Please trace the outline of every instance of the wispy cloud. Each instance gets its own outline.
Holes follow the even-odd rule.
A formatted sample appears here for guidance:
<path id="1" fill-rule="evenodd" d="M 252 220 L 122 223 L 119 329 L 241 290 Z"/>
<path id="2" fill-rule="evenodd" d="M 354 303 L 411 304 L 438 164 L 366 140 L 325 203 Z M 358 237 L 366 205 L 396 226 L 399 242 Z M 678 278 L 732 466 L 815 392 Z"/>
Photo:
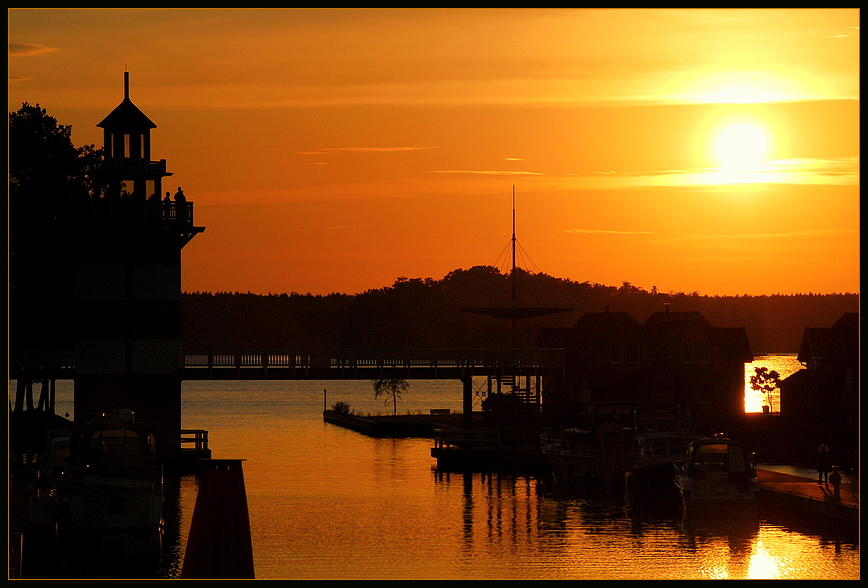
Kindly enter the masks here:
<path id="1" fill-rule="evenodd" d="M 328 148 L 324 148 L 321 152 L 336 151 L 359 152 L 396 152 L 409 151 L 424 150 L 437 149 L 440 147 L 434 146 L 424 146 L 422 147 L 350 147 Z"/>
<path id="2" fill-rule="evenodd" d="M 56 51 L 56 48 L 35 44 L 9 42 L 8 49 L 10 57 L 37 55 Z"/>
<path id="3" fill-rule="evenodd" d="M 561 232 L 576 234 L 589 234 L 612 235 L 620 235 L 624 234 L 628 235 L 639 234 L 656 234 L 655 232 L 647 231 L 621 231 L 615 230 L 593 229 L 566 229 Z"/>
<path id="4" fill-rule="evenodd" d="M 700 234 L 680 235 L 662 238 L 661 241 L 707 241 L 718 242 L 722 240 L 735 241 L 755 241 L 758 239 L 782 239 L 789 240 L 795 238 L 820 238 L 837 236 L 856 235 L 860 234 L 858 230 L 842 229 L 817 229 L 813 230 L 808 230 L 784 232 L 756 233 L 710 234 Z"/>
<path id="5" fill-rule="evenodd" d="M 860 181 L 859 157 L 830 159 L 800 158 L 767 161 L 753 169 L 741 171 L 733 171 L 717 168 L 651 171 L 611 172 L 593 172 L 584 176 L 573 176 L 578 182 L 580 188 L 605 190 L 626 188 L 680 186 L 717 186 L 751 184 L 845 185 L 858 185 Z"/>
<path id="6" fill-rule="evenodd" d="M 436 170 L 431 173 L 446 174 L 466 174 L 489 175 L 543 175 L 539 172 L 523 171 L 495 170 Z"/>
<path id="7" fill-rule="evenodd" d="M 860 36 L 860 27 L 847 27 L 856 31 L 855 32 L 835 35 L 830 35 L 829 38 L 838 38 L 856 36 Z"/>

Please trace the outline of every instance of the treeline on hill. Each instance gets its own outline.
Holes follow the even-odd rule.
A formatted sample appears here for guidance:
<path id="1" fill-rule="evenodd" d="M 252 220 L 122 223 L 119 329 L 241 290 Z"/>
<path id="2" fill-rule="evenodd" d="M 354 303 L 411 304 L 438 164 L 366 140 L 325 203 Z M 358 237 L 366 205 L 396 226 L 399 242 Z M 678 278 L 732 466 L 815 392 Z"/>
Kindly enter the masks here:
<path id="1" fill-rule="evenodd" d="M 512 346 L 512 324 L 510 320 L 463 312 L 464 308 L 540 307 L 573 309 L 566 312 L 515 321 L 516 347 L 535 348 L 540 327 L 571 327 L 585 312 L 626 311 L 642 324 L 652 313 L 663 311 L 668 302 L 671 312 L 698 311 L 715 327 L 746 327 L 753 354 L 797 352 L 806 327 L 829 327 L 845 312 L 858 312 L 858 294 L 807 294 L 752 296 L 710 296 L 698 294 L 649 292 L 625 282 L 619 287 L 560 279 L 542 273 L 532 274 L 517 268 L 514 278 L 489 265 L 452 271 L 441 280 L 400 277 L 393 285 L 353 295 L 341 294 L 318 295 L 304 294 L 184 293 L 182 297 L 183 343 L 186 350 L 348 349 L 431 348 L 479 348 Z"/>

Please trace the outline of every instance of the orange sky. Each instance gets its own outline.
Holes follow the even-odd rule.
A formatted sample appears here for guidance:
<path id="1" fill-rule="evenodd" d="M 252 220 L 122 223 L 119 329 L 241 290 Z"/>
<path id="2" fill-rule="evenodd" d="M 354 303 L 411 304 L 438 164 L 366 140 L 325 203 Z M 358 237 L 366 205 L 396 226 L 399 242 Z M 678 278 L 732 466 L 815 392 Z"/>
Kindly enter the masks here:
<path id="1" fill-rule="evenodd" d="M 36 102 L 73 131 L 75 145 L 102 144 L 99 122 L 123 99 L 123 71 L 130 71 L 132 101 L 159 126 L 152 133 L 152 159 L 167 159 L 170 188 L 180 184 L 195 207 L 196 224 L 208 228 L 183 250 L 184 291 L 355 293 L 392 284 L 398 276 L 440 278 L 455 269 L 494 264 L 511 238 L 512 188 L 516 190 L 516 238 L 531 260 L 523 266 L 561 278 L 618 286 L 626 280 L 641 288 L 715 295 L 859 292 L 859 10 L 389 9 L 372 10 L 10 9 L 8 111 Z M 738 135 L 716 152 L 716 137 L 739 122 L 759 135 Z"/>

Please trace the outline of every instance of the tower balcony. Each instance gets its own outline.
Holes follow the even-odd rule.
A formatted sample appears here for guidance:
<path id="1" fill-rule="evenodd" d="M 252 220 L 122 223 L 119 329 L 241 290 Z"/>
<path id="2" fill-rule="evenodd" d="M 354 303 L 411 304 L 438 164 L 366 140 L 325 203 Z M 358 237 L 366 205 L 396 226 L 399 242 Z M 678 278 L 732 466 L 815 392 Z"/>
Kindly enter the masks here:
<path id="1" fill-rule="evenodd" d="M 193 227 L 193 202 L 179 202 L 101 199 L 73 202 L 64 207 L 59 218 L 69 228 L 84 230 L 102 230 L 109 229 L 158 231 L 174 233 L 182 238 L 183 243 L 189 242 L 195 235 L 204 231 L 204 227 Z"/>
<path id="2" fill-rule="evenodd" d="M 93 165 L 92 172 L 99 174 L 128 177 L 139 176 L 171 176 L 172 173 L 166 171 L 166 160 L 150 161 L 143 159 L 106 159 Z"/>

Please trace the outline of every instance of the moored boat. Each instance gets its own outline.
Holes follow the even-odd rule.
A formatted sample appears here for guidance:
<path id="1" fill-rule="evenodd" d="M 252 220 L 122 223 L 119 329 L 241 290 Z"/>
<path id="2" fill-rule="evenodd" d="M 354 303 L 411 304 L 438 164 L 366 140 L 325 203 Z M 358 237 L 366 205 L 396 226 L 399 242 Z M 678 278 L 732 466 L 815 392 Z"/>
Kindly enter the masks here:
<path id="1" fill-rule="evenodd" d="M 579 426 L 541 434 L 541 452 L 550 465 L 554 482 L 600 482 L 608 484 L 622 480 L 626 469 L 625 442 L 631 430 L 633 403 L 612 403 L 589 405 L 581 417 Z"/>
<path id="2" fill-rule="evenodd" d="M 700 438 L 696 431 L 688 409 L 676 406 L 644 406 L 636 408 L 634 429 L 628 438 L 626 474 L 628 485 L 641 484 L 672 484 L 674 475 L 674 463 L 684 460 L 687 449 L 691 442 Z"/>
<path id="3" fill-rule="evenodd" d="M 75 427 L 70 438 L 69 463 L 62 480 L 60 496 L 67 509 L 67 522 L 72 528 L 129 529 L 159 528 L 162 523 L 163 496 L 162 491 L 162 469 L 156 461 L 154 437 L 147 424 L 135 421 L 132 411 L 123 409 L 117 417 L 94 420 Z"/>
<path id="4" fill-rule="evenodd" d="M 695 440 L 688 447 L 684 460 L 675 464 L 675 483 L 680 492 L 685 508 L 692 509 L 711 506 L 718 510 L 729 507 L 738 508 L 759 506 L 760 489 L 755 466 L 748 451 L 742 443 L 719 434 L 712 437 Z"/>

